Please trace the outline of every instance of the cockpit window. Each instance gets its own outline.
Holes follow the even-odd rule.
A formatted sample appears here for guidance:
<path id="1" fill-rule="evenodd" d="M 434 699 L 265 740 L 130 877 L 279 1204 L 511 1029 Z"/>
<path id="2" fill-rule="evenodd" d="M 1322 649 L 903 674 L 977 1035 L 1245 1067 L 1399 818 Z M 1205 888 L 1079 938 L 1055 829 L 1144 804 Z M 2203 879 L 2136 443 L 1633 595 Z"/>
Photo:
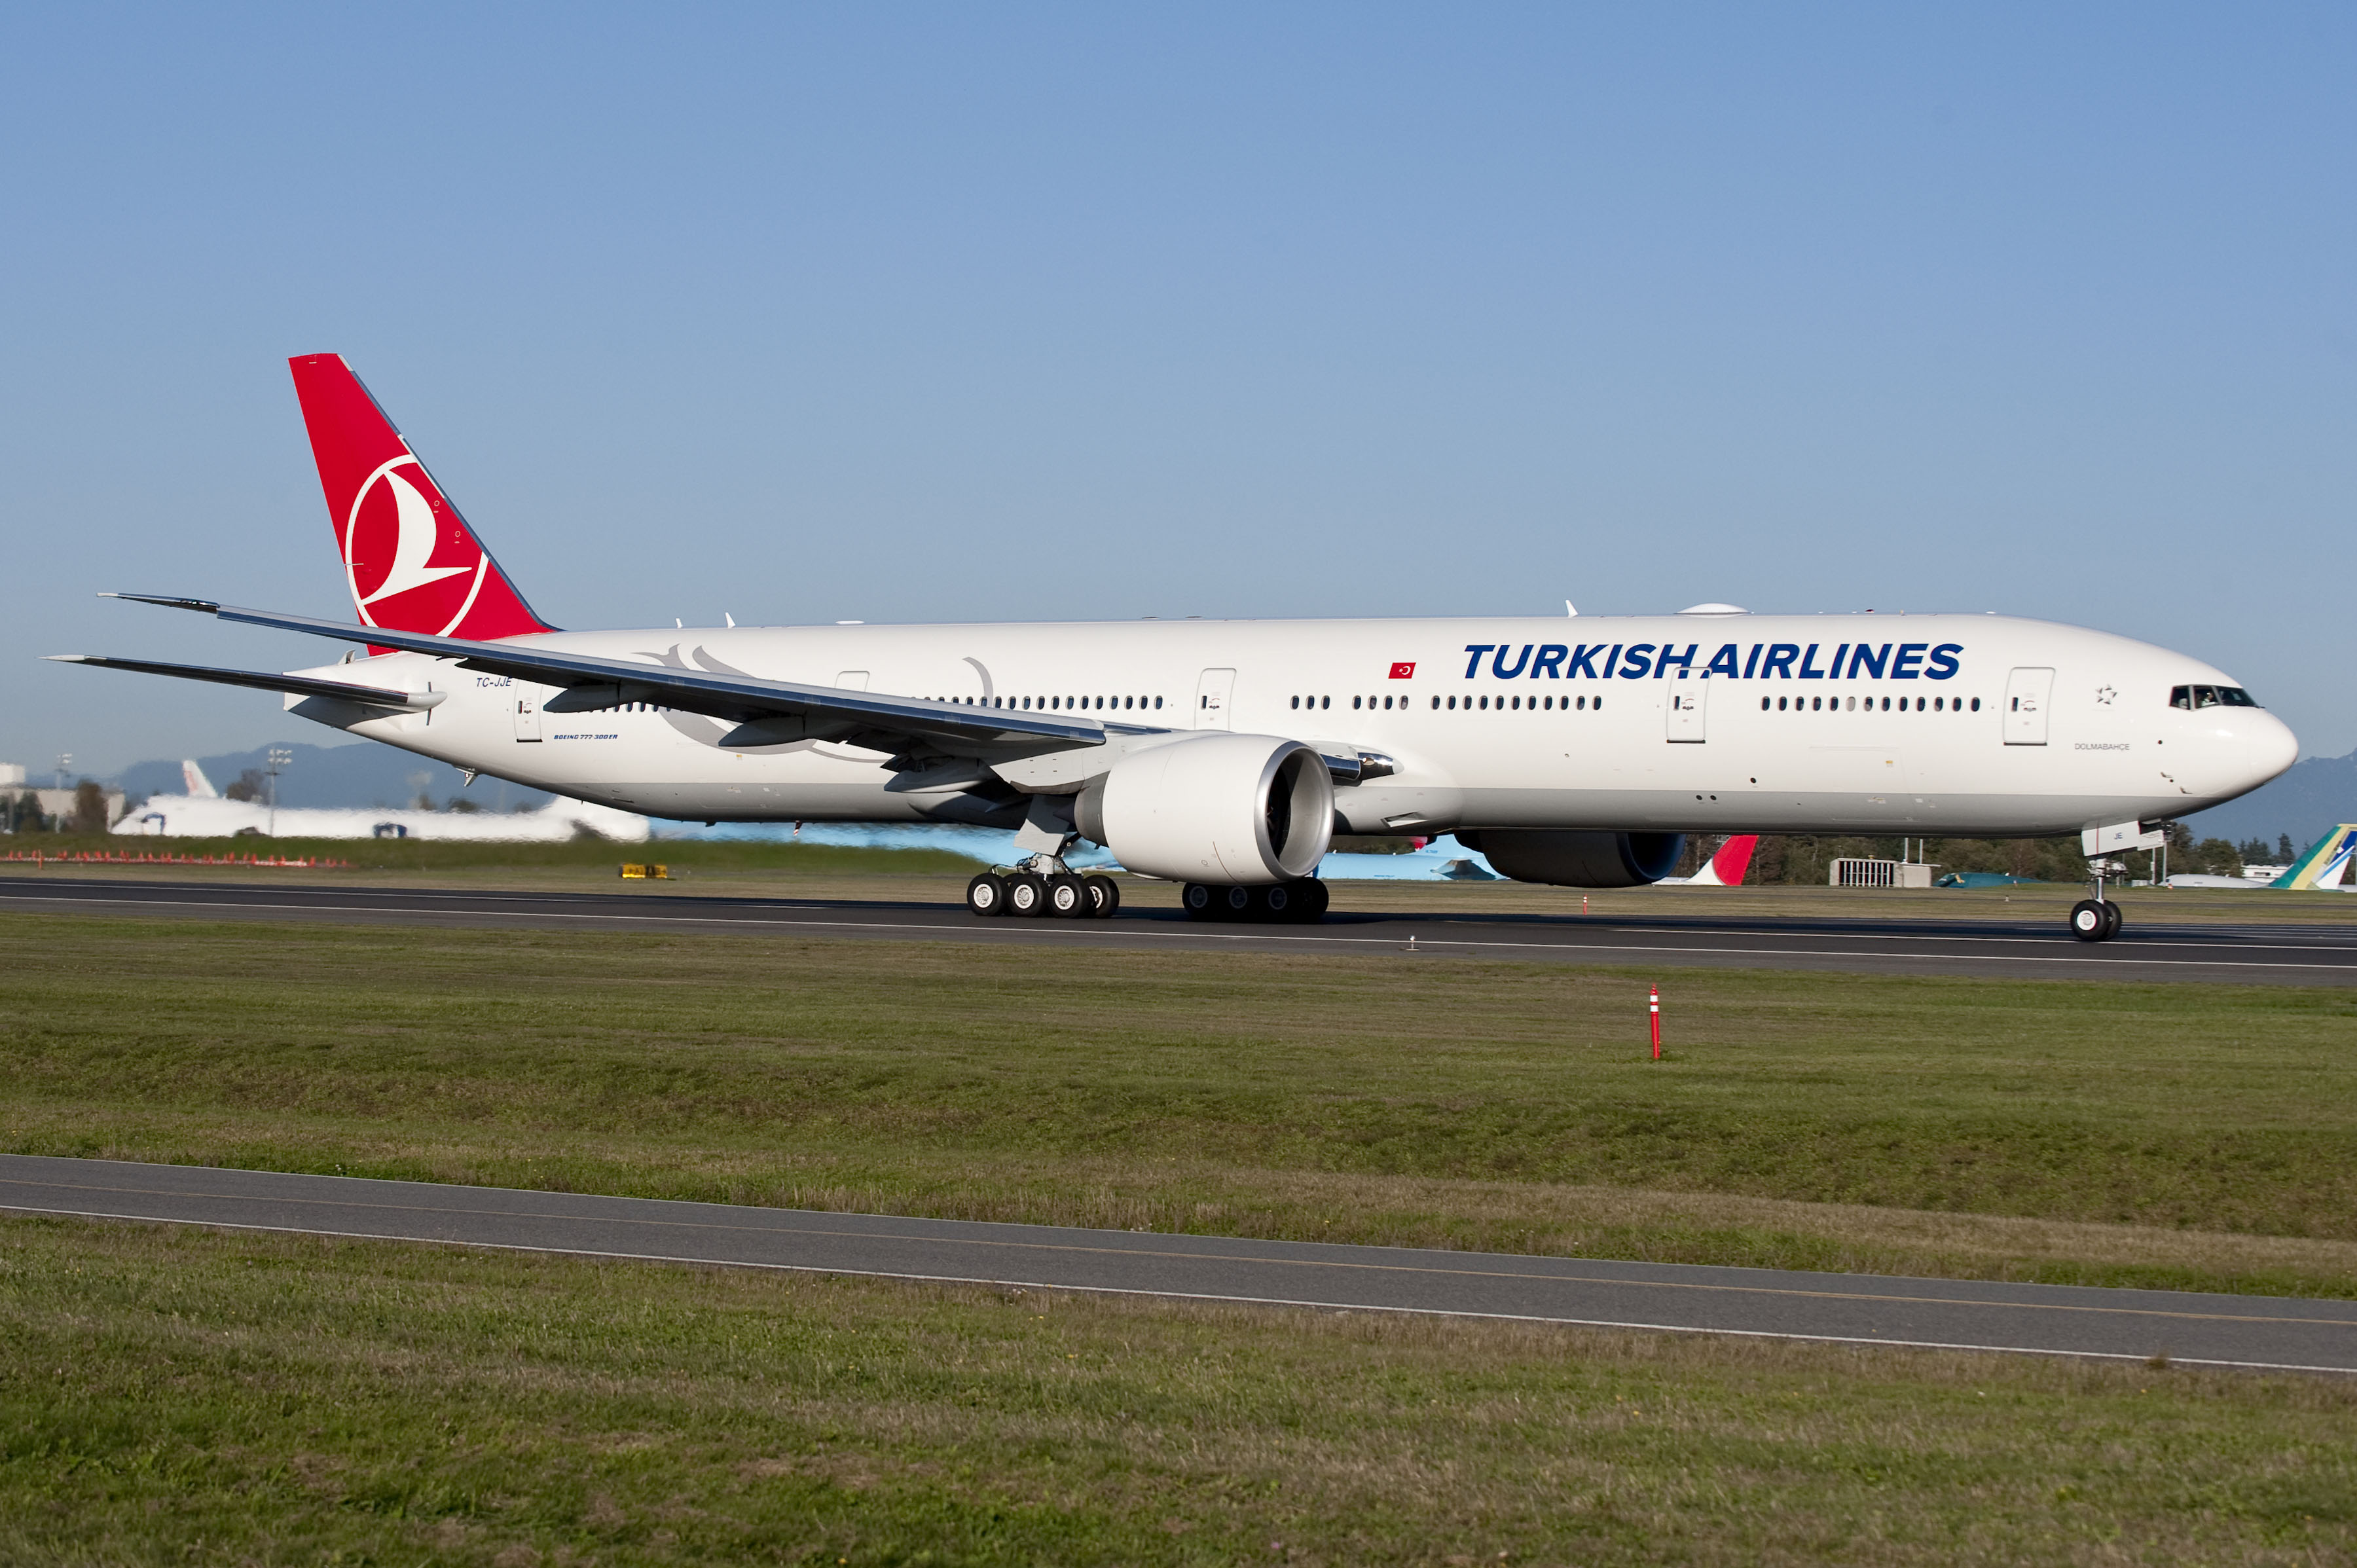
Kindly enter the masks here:
<path id="1" fill-rule="evenodd" d="M 2260 707 L 2245 689 L 2229 686 L 2181 685 L 2171 688 L 2170 706 L 2183 710 L 2194 710 L 2219 706 Z"/>

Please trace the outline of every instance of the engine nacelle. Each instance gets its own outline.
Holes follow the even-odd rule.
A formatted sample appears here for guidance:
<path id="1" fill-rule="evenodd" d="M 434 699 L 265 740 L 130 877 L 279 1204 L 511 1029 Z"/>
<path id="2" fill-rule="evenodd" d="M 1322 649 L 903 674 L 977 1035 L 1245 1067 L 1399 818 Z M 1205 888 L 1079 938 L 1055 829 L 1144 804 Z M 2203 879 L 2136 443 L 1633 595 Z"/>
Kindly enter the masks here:
<path id="1" fill-rule="evenodd" d="M 1673 873 L 1683 852 L 1684 837 L 1682 833 L 1500 830 L 1457 832 L 1458 842 L 1485 855 L 1500 874 L 1519 881 L 1600 889 L 1651 885 Z"/>
<path id="2" fill-rule="evenodd" d="M 1106 847 L 1131 871 L 1170 880 L 1236 885 L 1271 885 L 1304 877 L 1315 869 L 1330 843 L 1334 820 L 1334 789 L 1327 764 L 1316 750 L 1298 742 L 1265 736 L 1207 733 L 1129 754 L 1082 792 L 1075 804 L 1075 825 L 1085 837 Z"/>

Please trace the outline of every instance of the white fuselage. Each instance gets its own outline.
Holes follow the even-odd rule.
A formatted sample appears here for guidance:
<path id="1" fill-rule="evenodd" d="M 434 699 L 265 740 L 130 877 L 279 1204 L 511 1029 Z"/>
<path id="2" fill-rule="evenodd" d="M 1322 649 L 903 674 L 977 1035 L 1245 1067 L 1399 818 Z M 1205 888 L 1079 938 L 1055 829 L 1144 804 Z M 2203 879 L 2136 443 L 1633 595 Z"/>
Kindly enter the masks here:
<path id="1" fill-rule="evenodd" d="M 1459 827 L 2011 836 L 2182 815 L 2255 789 L 2295 761 L 2298 742 L 2284 724 L 2256 707 L 2172 708 L 2173 686 L 2234 683 L 2214 667 L 2152 645 L 2070 626 L 1980 615 L 1686 615 L 1648 618 L 864 626 L 546 633 L 512 641 L 608 657 L 972 704 L 1082 714 L 1112 724 L 1270 735 L 1389 759 L 1393 771 L 1337 790 L 1338 813 L 1352 832 L 1439 832 Z M 699 821 L 1017 822 L 1004 788 L 976 791 L 973 769 L 892 772 L 883 754 L 824 742 L 724 749 L 725 722 L 636 705 L 586 714 L 540 711 L 554 690 L 470 672 L 447 660 L 396 652 L 329 668 L 337 678 L 447 697 L 427 712 L 383 718 L 325 699 L 289 699 L 294 712 L 465 768 L 646 815 Z"/>

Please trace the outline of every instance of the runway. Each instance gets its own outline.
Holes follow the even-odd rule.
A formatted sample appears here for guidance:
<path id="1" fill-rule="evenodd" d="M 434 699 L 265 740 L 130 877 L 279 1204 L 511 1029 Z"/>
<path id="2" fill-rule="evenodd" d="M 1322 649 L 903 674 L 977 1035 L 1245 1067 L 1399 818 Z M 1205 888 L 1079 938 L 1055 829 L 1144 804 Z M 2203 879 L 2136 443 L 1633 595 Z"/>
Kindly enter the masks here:
<path id="1" fill-rule="evenodd" d="M 2253 1369 L 2357 1373 L 2357 1303 L 1625 1262 L 913 1219 L 210 1168 L 0 1155 L 0 1210 L 562 1253 L 580 1256 L 1314 1308 L 1497 1318 L 1615 1328 L 2136 1360 Z"/>
<path id="2" fill-rule="evenodd" d="M 2314 984 L 2357 984 L 2357 929 L 2276 926 L 2136 925 L 2113 942 L 2083 945 L 2050 920 L 2014 923 L 1956 919 L 1663 917 L 1335 913 L 1316 927 L 1192 923 L 1174 910 L 1130 910 L 1110 922 L 971 918 L 961 906 L 875 901 L 694 896 L 653 890 L 607 893 L 491 892 L 321 885 L 316 886 L 0 875 L 0 908 L 29 912 L 221 918 L 923 940 L 1169 950 L 1401 955 L 1429 962 L 1454 959 L 2036 978 Z"/>

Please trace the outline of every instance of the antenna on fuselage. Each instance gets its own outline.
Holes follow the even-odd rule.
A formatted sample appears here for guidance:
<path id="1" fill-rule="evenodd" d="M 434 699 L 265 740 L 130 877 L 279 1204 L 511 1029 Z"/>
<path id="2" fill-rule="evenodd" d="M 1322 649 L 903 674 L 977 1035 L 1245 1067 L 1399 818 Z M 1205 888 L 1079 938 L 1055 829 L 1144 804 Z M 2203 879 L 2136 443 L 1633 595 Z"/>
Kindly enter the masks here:
<path id="1" fill-rule="evenodd" d="M 1573 603 L 1567 597 L 1565 602 L 1567 617 L 1576 618 L 1579 613 Z"/>

